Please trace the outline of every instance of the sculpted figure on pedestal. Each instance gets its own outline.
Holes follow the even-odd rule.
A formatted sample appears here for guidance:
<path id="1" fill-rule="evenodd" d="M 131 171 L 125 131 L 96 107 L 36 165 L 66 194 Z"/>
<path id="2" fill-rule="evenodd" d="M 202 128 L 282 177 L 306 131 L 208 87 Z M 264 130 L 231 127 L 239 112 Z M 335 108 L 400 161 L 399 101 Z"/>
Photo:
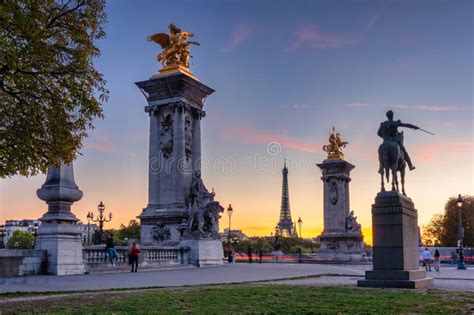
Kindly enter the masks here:
<path id="1" fill-rule="evenodd" d="M 183 31 L 172 23 L 168 26 L 169 34 L 163 33 L 157 33 L 147 37 L 148 41 L 153 41 L 158 44 L 159 44 L 162 49 L 161 53 L 157 55 L 157 59 L 162 65 L 164 69 L 176 68 L 181 67 L 187 69 L 190 67 L 189 60 L 191 56 L 189 45 L 200 45 L 198 42 L 189 40 L 189 38 L 194 36 L 192 33 Z"/>
<path id="2" fill-rule="evenodd" d="M 344 155 L 342 149 L 343 148 L 345 148 L 348 143 L 348 142 L 342 140 L 340 134 L 335 132 L 335 128 L 333 126 L 333 130 L 329 138 L 329 144 L 323 146 L 323 150 L 327 152 L 327 159 L 332 160 L 342 160 L 344 159 Z"/>
<path id="3" fill-rule="evenodd" d="M 346 230 L 350 232 L 357 233 L 359 233 L 361 230 L 361 226 L 357 221 L 357 216 L 354 215 L 354 211 L 352 209 L 346 220 Z"/>
<path id="4" fill-rule="evenodd" d="M 188 207 L 189 215 L 187 222 L 187 227 L 186 231 L 187 235 L 199 237 L 207 237 L 218 238 L 219 234 L 218 221 L 220 217 L 219 213 L 223 212 L 224 208 L 218 202 L 214 200 L 215 193 L 208 191 L 203 182 L 201 176 L 200 171 L 195 171 L 191 184 L 190 190 Z"/>

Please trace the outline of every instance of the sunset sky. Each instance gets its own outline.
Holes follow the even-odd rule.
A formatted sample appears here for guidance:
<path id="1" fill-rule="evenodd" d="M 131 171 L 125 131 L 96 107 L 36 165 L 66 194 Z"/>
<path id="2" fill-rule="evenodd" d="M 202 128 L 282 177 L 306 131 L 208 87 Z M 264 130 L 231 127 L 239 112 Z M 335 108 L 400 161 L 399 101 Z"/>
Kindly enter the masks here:
<path id="1" fill-rule="evenodd" d="M 73 212 L 84 221 L 87 211 L 97 212 L 97 205 L 101 200 L 114 215 L 114 221 L 105 227 L 116 227 L 136 217 L 147 204 L 148 117 L 144 110 L 146 100 L 133 82 L 148 80 L 160 67 L 155 58 L 160 46 L 145 40 L 148 35 L 166 31 L 170 22 L 193 33 L 202 46 L 193 47 L 194 63 L 190 69 L 200 81 L 216 90 L 205 102 L 206 117 L 202 121 L 203 176 L 208 189 L 215 188 L 217 200 L 226 207 L 230 202 L 234 209 L 233 228 L 239 228 L 249 235 L 268 235 L 274 228 L 279 216 L 283 159 L 288 160 L 291 213 L 295 222 L 300 216 L 303 221 L 303 237 L 314 237 L 320 233 L 323 225 L 323 210 L 321 173 L 315 164 L 324 160 L 326 154 L 321 149 L 334 125 L 349 144 L 345 151 L 347 161 L 355 165 L 350 185 L 351 205 L 367 236 L 371 225 L 370 208 L 379 187 L 377 148 L 381 141 L 375 134 L 388 109 L 393 109 L 397 118 L 433 132 L 435 137 L 420 131 L 405 130 L 405 144 L 417 169 L 407 174 L 406 190 L 419 212 L 419 225 L 426 224 L 434 213 L 442 212 L 449 196 L 474 193 L 473 156 L 473 1 L 148 1 L 114 1 L 108 3 L 107 38 L 97 43 L 102 53 L 95 65 L 108 82 L 110 100 L 103 105 L 105 118 L 96 122 L 75 165 L 76 182 L 84 193 L 83 199 L 73 205 Z M 27 178 L 13 177 L 0 181 L 0 223 L 8 219 L 39 218 L 48 206 L 36 197 L 36 191 L 45 180 L 45 175 Z M 227 215 L 223 214 L 221 229 L 228 225 Z"/>

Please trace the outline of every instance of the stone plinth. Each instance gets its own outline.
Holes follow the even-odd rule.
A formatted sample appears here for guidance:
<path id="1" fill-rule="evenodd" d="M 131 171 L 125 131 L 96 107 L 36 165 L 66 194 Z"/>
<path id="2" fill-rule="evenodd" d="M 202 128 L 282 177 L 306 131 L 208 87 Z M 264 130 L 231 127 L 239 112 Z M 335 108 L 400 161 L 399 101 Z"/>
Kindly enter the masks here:
<path id="1" fill-rule="evenodd" d="M 324 229 L 320 237 L 321 244 L 320 253 L 320 257 L 325 260 L 342 261 L 359 261 L 363 259 L 364 251 L 363 237 L 361 231 L 360 226 L 356 221 L 356 219 L 350 211 L 350 199 L 349 192 L 350 172 L 355 166 L 343 160 L 326 160 L 317 166 L 322 170 L 322 179 L 324 186 L 323 190 L 324 206 Z"/>
<path id="2" fill-rule="evenodd" d="M 382 192 L 378 194 L 372 207 L 373 245 L 373 271 L 366 271 L 365 280 L 358 280 L 358 286 L 365 287 L 420 288 L 432 286 L 432 278 L 426 278 L 426 271 L 420 269 L 418 259 L 418 235 L 417 212 L 411 199 L 394 191 Z"/>
<path id="3" fill-rule="evenodd" d="M 61 163 L 59 168 L 52 166 L 49 168 L 47 177 L 45 182 L 37 192 L 38 197 L 43 200 L 48 204 L 48 211 L 39 219 L 42 223 L 38 229 L 35 244 L 35 249 L 40 250 L 45 250 L 47 253 L 47 271 L 49 274 L 60 275 L 83 274 L 85 271 L 82 254 L 82 246 L 81 229 L 75 224 L 78 220 L 71 211 L 71 205 L 82 198 L 82 192 L 75 183 L 72 163 L 68 164 Z"/>
<path id="4" fill-rule="evenodd" d="M 199 267 L 215 265 L 223 265 L 223 254 L 222 241 L 218 240 L 210 239 L 186 239 L 181 241 L 180 246 L 186 247 L 190 247 L 189 256 L 189 263 Z"/>
<path id="5" fill-rule="evenodd" d="M 45 267 L 46 257 L 46 253 L 45 251 L 29 249 L 0 249 L 0 277 L 7 277 L 29 275 L 34 275 L 43 272 L 42 268 Z"/>
<path id="6" fill-rule="evenodd" d="M 193 174 L 201 168 L 201 120 L 205 115 L 203 108 L 203 100 L 215 91 L 192 77 L 179 72 L 165 75 L 155 75 L 148 80 L 136 83 L 147 99 L 148 105 L 145 110 L 150 116 L 149 150 L 148 205 L 144 208 L 139 216 L 141 223 L 141 237 L 140 241 L 142 245 L 157 245 L 165 241 L 180 242 L 180 235 L 177 228 L 188 216 L 189 193 Z"/>

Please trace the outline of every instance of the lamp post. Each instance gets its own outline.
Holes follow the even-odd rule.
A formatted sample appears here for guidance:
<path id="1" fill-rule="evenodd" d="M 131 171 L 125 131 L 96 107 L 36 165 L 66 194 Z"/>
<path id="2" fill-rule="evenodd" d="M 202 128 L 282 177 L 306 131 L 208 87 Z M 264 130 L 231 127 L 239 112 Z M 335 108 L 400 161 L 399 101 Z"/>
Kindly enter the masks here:
<path id="1" fill-rule="evenodd" d="M 302 240 L 302 238 L 301 229 L 303 222 L 301 219 L 301 218 L 300 216 L 297 222 L 297 223 L 299 227 L 299 235 Z"/>
<path id="2" fill-rule="evenodd" d="M 459 238 L 459 258 L 458 269 L 462 270 L 466 269 L 464 262 L 464 258 L 463 241 L 464 232 L 462 224 L 462 208 L 464 201 L 460 193 L 456 202 L 458 208 L 459 220 L 458 234 Z"/>
<path id="3" fill-rule="evenodd" d="M 228 209 L 227 207 L 227 212 L 229 219 L 228 239 L 229 252 L 231 249 L 231 217 L 233 213 L 233 209 L 230 203 Z"/>
<path id="4" fill-rule="evenodd" d="M 103 234 L 103 229 L 104 223 L 109 222 L 112 220 L 112 214 L 113 213 L 109 212 L 108 220 L 104 215 L 105 209 L 105 205 L 104 205 L 101 200 L 100 203 L 98 206 L 99 215 L 98 215 L 95 220 L 94 217 L 92 213 L 91 214 L 91 218 L 92 222 L 95 222 L 99 224 L 99 229 L 102 234 Z"/>
<path id="5" fill-rule="evenodd" d="M 87 214 L 87 234 L 86 245 L 89 246 L 91 242 L 90 238 L 90 222 L 93 218 L 94 217 L 92 212 L 90 210 Z"/>

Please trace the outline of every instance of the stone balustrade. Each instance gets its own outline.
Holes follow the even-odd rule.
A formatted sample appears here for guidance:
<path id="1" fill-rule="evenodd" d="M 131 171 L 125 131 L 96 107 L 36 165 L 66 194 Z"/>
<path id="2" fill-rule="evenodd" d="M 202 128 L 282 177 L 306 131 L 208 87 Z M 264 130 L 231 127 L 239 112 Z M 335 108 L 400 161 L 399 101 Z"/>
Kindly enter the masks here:
<path id="1" fill-rule="evenodd" d="M 140 247 L 141 251 L 139 261 L 140 266 L 161 267 L 161 266 L 182 265 L 189 264 L 189 253 L 190 249 L 186 247 L 147 246 Z M 99 269 L 106 267 L 110 264 L 107 252 L 104 245 L 97 245 L 84 247 L 83 252 L 84 263 L 88 271 Z M 117 266 L 128 266 L 129 252 L 130 247 L 124 246 L 116 246 L 117 257 L 115 261 Z"/>

